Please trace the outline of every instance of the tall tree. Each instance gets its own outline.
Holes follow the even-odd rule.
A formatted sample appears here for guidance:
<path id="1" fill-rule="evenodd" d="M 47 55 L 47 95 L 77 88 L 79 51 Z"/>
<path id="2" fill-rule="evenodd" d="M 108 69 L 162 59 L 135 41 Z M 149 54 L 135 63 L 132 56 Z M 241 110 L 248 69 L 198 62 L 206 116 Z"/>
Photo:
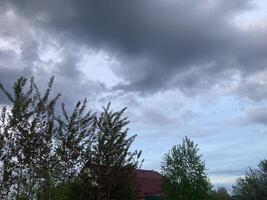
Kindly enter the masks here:
<path id="1" fill-rule="evenodd" d="M 53 135 L 55 130 L 54 125 L 54 110 L 56 102 L 60 95 L 56 95 L 53 99 L 49 96 L 52 88 L 54 77 L 50 79 L 49 84 L 44 94 L 42 96 L 32 78 L 29 84 L 27 86 L 27 78 L 21 77 L 16 82 L 13 87 L 13 94 L 9 93 L 1 84 L 1 89 L 10 101 L 11 105 L 10 104 L 9 124 L 6 130 L 6 133 L 10 133 L 12 136 L 13 145 L 15 150 L 15 155 L 11 158 L 15 166 L 13 171 L 14 187 L 13 191 L 18 198 L 24 197 L 30 199 L 36 198 L 36 195 L 41 186 L 44 187 L 48 186 L 51 182 L 51 178 L 50 174 L 53 170 L 51 168 L 51 163 L 53 151 Z"/>
<path id="2" fill-rule="evenodd" d="M 33 82 L 32 80 L 29 89 L 25 93 L 25 85 L 27 80 L 21 76 L 15 83 L 13 87 L 13 94 L 10 94 L 1 84 L 0 87 L 1 91 L 6 95 L 11 104 L 9 108 L 7 120 L 5 120 L 6 126 L 3 120 L 1 125 L 5 125 L 4 134 L 4 139 L 6 147 L 3 153 L 7 155 L 3 157 L 6 159 L 2 161 L 4 169 L 8 163 L 12 162 L 13 167 L 12 170 L 9 168 L 9 180 L 12 180 L 12 185 L 16 183 L 18 189 L 22 182 L 20 178 L 23 173 L 20 173 L 22 168 L 21 157 L 21 152 L 18 151 L 18 138 L 20 134 L 25 132 L 23 128 L 28 122 L 28 120 L 32 113 L 28 110 L 32 101 L 31 97 L 33 90 Z M 9 197 L 7 195 L 4 199 Z M 7 162 L 8 159 L 11 162 Z"/>
<path id="3" fill-rule="evenodd" d="M 96 141 L 93 145 L 93 151 L 89 158 L 86 166 L 92 179 L 96 184 L 98 191 L 98 200 L 120 199 L 119 195 L 123 192 L 125 196 L 122 198 L 129 199 L 135 198 L 132 185 L 132 178 L 134 171 L 138 166 L 141 152 L 136 150 L 132 152 L 130 148 L 137 135 L 128 136 L 128 130 L 127 126 L 129 122 L 126 117 L 122 117 L 126 108 L 122 109 L 121 111 L 115 112 L 110 109 L 110 103 L 108 106 L 103 108 L 103 111 L 95 118 L 96 122 Z M 127 187 L 128 194 L 124 187 Z"/>
<path id="4" fill-rule="evenodd" d="M 94 134 L 94 114 L 91 114 L 91 110 L 87 111 L 86 108 L 87 101 L 86 99 L 82 102 L 78 102 L 75 107 L 73 111 L 70 115 L 67 114 L 64 103 L 62 103 L 63 118 L 59 116 L 58 121 L 59 125 L 57 133 L 57 143 L 56 152 L 60 163 L 61 175 L 63 182 L 67 182 L 74 181 L 81 169 L 84 164 L 84 157 L 89 154 L 91 150 L 91 146 Z"/>
<path id="5" fill-rule="evenodd" d="M 7 107 L 3 107 L 1 111 L 0 120 L 0 199 L 7 199 L 9 196 L 11 188 L 14 183 L 14 175 L 15 163 L 13 158 L 15 157 L 15 147 L 14 136 L 12 132 L 9 128 L 10 122 L 7 111 Z"/>
<path id="6" fill-rule="evenodd" d="M 205 164 L 201 159 L 201 155 L 198 154 L 199 148 L 189 138 L 185 137 L 183 140 L 182 144 L 173 146 L 169 153 L 165 154 L 163 158 L 162 168 L 162 173 L 164 177 L 163 182 L 163 191 L 167 199 L 174 200 L 172 199 L 185 200 L 206 200 L 211 189 L 211 185 L 209 180 L 205 172 Z"/>
<path id="7" fill-rule="evenodd" d="M 42 192 L 45 196 L 45 199 L 51 199 L 51 191 L 54 185 L 58 179 L 58 165 L 57 158 L 55 152 L 55 147 L 54 145 L 56 128 L 55 123 L 55 109 L 56 103 L 61 94 L 57 94 L 54 98 L 50 96 L 54 80 L 54 77 L 51 77 L 44 95 L 40 93 L 38 88 L 34 83 L 35 94 L 34 98 L 38 99 L 34 105 L 33 104 L 34 111 L 31 122 L 31 131 L 34 136 L 32 137 L 37 139 L 36 140 L 38 147 L 34 149 L 38 156 L 35 163 L 34 170 L 37 175 L 37 185 L 38 193 Z"/>
<path id="8" fill-rule="evenodd" d="M 264 160 L 259 163 L 258 168 L 253 169 L 251 168 L 248 170 L 243 178 L 238 178 L 236 183 L 233 187 L 233 193 L 234 199 L 239 200 L 267 200 L 267 160 Z"/>
<path id="9" fill-rule="evenodd" d="M 57 101 L 60 95 L 52 96 L 51 94 L 54 78 L 50 79 L 48 86 L 44 93 L 40 92 L 33 79 L 28 82 L 26 78 L 22 77 L 15 82 L 12 93 L 9 93 L 0 83 L 0 89 L 10 101 L 9 107 L 1 107 L 0 123 L 0 199 L 17 199 L 38 200 L 63 199 L 96 199 L 96 195 L 99 200 L 120 199 L 124 198 L 129 199 L 133 199 L 135 193 L 133 187 L 133 182 L 134 170 L 139 165 L 140 151 L 131 151 L 130 148 L 136 136 L 128 136 L 128 130 L 127 126 L 129 122 L 123 115 L 125 109 L 115 112 L 110 109 L 110 104 L 97 116 L 88 111 L 86 107 L 86 99 L 82 102 L 78 102 L 71 114 L 67 114 L 64 104 L 62 104 L 62 110 L 63 114 L 59 117 L 56 117 L 55 109 Z M 66 198 L 60 194 L 67 188 L 68 190 Z"/>

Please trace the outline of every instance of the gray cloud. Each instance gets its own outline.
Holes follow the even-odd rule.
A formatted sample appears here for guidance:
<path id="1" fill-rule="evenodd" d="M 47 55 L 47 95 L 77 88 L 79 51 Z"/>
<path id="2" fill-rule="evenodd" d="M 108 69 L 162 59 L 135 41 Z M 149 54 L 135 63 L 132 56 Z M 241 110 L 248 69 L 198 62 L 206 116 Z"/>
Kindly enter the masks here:
<path id="1" fill-rule="evenodd" d="M 230 157 L 231 170 L 224 168 L 211 169 L 211 175 L 238 175 L 244 172 L 240 167 L 233 167 L 240 165 L 238 158 L 245 160 L 252 160 L 256 155 L 260 156 L 265 144 L 253 144 L 254 149 L 249 149 L 250 157 L 242 146 L 242 139 L 248 135 L 239 134 L 235 148 L 228 148 L 227 153 L 216 153 L 225 151 L 225 142 L 217 135 L 236 135 L 240 127 L 233 130 L 226 128 L 226 124 L 221 124 L 220 116 L 215 125 L 211 119 L 202 119 L 207 116 L 204 110 L 198 110 L 198 106 L 193 104 L 200 99 L 184 98 L 180 91 L 188 96 L 203 95 L 207 90 L 222 87 L 229 87 L 230 93 L 257 101 L 267 98 L 266 85 L 266 79 L 261 75 L 266 73 L 267 56 L 266 28 L 253 27 L 247 30 L 240 29 L 232 23 L 235 16 L 245 11 L 255 9 L 251 0 L 198 0 L 114 0 L 110 1 L 100 0 L 26 0 L 22 1 L 12 0 L 1 0 L 0 5 L 0 81 L 9 89 L 15 79 L 22 75 L 35 77 L 41 88 L 45 88 L 48 78 L 52 75 L 56 76 L 54 92 L 62 92 L 64 101 L 69 109 L 78 100 L 82 99 L 86 96 L 90 99 L 97 100 L 94 106 L 88 105 L 96 109 L 110 101 L 115 108 L 129 107 L 126 115 L 130 117 L 133 133 L 138 133 L 142 145 L 152 149 L 151 158 L 156 155 L 154 151 L 163 152 L 185 135 L 198 139 L 208 136 L 215 138 L 212 145 L 223 144 L 223 149 L 213 149 L 207 156 L 218 165 L 218 158 L 224 162 L 224 158 Z M 106 52 L 116 63 L 109 66 L 121 82 L 109 90 L 101 82 L 90 80 L 81 68 L 80 62 L 88 50 Z M 267 125 L 267 109 L 248 109 L 246 119 L 241 119 L 247 122 Z M 214 103 L 220 106 L 219 110 L 227 109 L 224 117 L 228 118 L 228 102 L 219 104 L 215 98 Z M 6 103 L 6 99 L 0 94 L 0 103 Z M 44 51 L 50 55 L 45 59 L 41 56 Z M 50 52 L 47 47 L 55 45 L 55 49 Z M 172 90 L 168 96 L 163 94 L 168 90 Z M 94 67 L 87 71 L 94 74 Z M 160 163 L 157 157 L 152 163 Z M 252 140 L 248 137 L 246 141 L 250 144 Z M 108 75 L 103 73 L 103 78 Z M 185 101 L 184 104 L 176 104 Z M 176 106 L 177 110 L 172 110 Z M 235 124 L 231 126 L 240 126 Z"/>
<path id="2" fill-rule="evenodd" d="M 231 169 L 234 167 L 230 166 L 229 168 L 229 165 L 227 169 L 222 169 L 208 170 L 209 175 L 222 175 L 224 176 L 229 175 L 233 175 L 240 176 L 244 175 L 244 174 L 248 167 L 247 168 L 243 167 Z"/>
<path id="3" fill-rule="evenodd" d="M 79 46 L 75 45 L 71 41 L 60 44 L 58 49 L 59 59 L 57 60 L 44 60 L 40 57 L 44 47 L 54 40 L 54 35 L 44 30 L 40 30 L 31 23 L 30 23 L 28 19 L 17 14 L 10 10 L 11 6 L 6 4 L 5 9 L 1 8 L 0 17 L 0 24 L 1 28 L 0 33 L 0 82 L 4 85 L 6 89 L 11 90 L 13 82 L 21 76 L 30 77 L 34 76 L 36 81 L 40 87 L 40 89 L 45 89 L 48 80 L 52 75 L 56 75 L 56 82 L 54 90 L 54 93 L 63 93 L 64 100 L 69 107 L 77 101 L 82 99 L 86 96 L 90 99 L 95 99 L 96 95 L 105 90 L 105 85 L 101 83 L 87 79 L 79 68 L 78 63 L 80 60 L 81 55 Z M 0 103 L 7 103 L 7 98 L 0 92 Z"/>
<path id="4" fill-rule="evenodd" d="M 267 107 L 254 107 L 250 108 L 247 112 L 247 122 L 254 124 L 258 124 L 265 125 L 266 127 L 267 123 Z"/>
<path id="5" fill-rule="evenodd" d="M 154 108 L 143 108 L 141 114 L 140 112 L 140 116 L 137 117 L 141 123 L 146 124 L 157 126 L 161 126 L 164 124 L 167 128 L 168 124 L 177 122 L 177 120 L 174 120 L 176 119 L 169 116 L 161 111 Z"/>
<path id="6" fill-rule="evenodd" d="M 267 44 L 261 42 L 265 39 L 266 30 L 255 30 L 245 31 L 237 28 L 229 22 L 235 15 L 249 9 L 254 9 L 250 0 L 242 0 L 232 1 L 228 0 L 208 1 L 202 1 L 184 0 L 180 1 L 142 0 L 133 1 L 127 0 L 103 1 L 84 0 L 72 1 L 38 1 L 28 0 L 23 2 L 15 1 L 11 4 L 16 11 L 28 19 L 36 26 L 47 30 L 56 35 L 65 39 L 70 38 L 78 43 L 84 43 L 91 47 L 108 51 L 122 63 L 118 66 L 113 68 L 114 72 L 126 81 L 114 87 L 115 90 L 136 91 L 145 94 L 173 88 L 178 88 L 190 95 L 197 93 L 209 88 L 236 73 L 244 77 L 248 74 L 254 73 L 266 68 L 266 55 Z"/>
<path id="7" fill-rule="evenodd" d="M 256 78 L 254 78 L 254 81 L 250 82 L 246 81 L 242 81 L 242 83 L 238 86 L 234 92 L 241 96 L 246 97 L 255 101 L 262 101 L 266 100 L 267 96 L 267 82 L 261 82 Z M 263 76 L 266 73 L 262 73 Z"/>

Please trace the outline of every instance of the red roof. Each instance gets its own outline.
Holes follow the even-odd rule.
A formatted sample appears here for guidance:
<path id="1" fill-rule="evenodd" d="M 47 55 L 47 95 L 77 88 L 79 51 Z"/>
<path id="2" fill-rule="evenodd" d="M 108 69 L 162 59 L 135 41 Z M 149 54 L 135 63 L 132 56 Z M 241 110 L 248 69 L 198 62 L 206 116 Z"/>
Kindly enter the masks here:
<path id="1" fill-rule="evenodd" d="M 161 190 L 162 178 L 161 174 L 155 171 L 151 170 L 145 170 L 137 169 L 136 172 L 136 185 L 138 193 L 138 197 L 140 198 L 144 198 L 147 195 L 160 195 L 162 194 Z"/>

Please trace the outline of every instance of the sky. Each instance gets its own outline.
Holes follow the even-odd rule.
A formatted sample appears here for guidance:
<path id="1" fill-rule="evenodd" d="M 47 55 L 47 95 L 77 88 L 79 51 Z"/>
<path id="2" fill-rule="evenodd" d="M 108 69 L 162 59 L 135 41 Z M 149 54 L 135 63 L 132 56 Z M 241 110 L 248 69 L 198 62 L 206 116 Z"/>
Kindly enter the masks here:
<path id="1" fill-rule="evenodd" d="M 129 134 L 138 134 L 138 136 L 132 148 L 142 150 L 144 159 L 143 168 L 160 171 L 162 157 L 173 145 L 181 143 L 183 138 L 187 136 L 197 143 L 207 168 L 207 172 L 213 184 L 217 186 L 231 186 L 237 177 L 242 176 L 249 167 L 256 167 L 260 160 L 266 159 L 267 147 L 267 2 L 260 0 L 117 0 L 110 1 L 100 0 L 23 0 L 0 0 L 0 82 L 7 88 L 11 88 L 13 82 L 20 76 L 34 77 L 41 88 L 45 88 L 49 77 L 55 75 L 54 93 L 62 93 L 62 99 L 70 111 L 77 101 L 87 97 L 89 101 L 88 106 L 97 111 L 110 101 L 114 110 L 127 107 L 126 116 L 131 120 Z M 7 100 L 1 93 L 0 98 L 0 105 L 7 104 Z"/>

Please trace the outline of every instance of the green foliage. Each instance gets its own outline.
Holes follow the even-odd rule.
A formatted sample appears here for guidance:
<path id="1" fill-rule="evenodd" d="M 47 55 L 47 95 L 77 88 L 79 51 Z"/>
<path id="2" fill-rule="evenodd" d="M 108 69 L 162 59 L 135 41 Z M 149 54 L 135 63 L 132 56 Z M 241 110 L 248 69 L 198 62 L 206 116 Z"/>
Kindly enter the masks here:
<path id="1" fill-rule="evenodd" d="M 0 159 L 1 163 L 0 168 L 0 199 L 4 199 L 5 197 L 9 196 L 10 191 L 13 184 L 14 174 L 13 172 L 15 168 L 15 163 L 13 159 L 15 155 L 15 146 L 14 135 L 12 131 L 10 129 L 10 119 L 6 107 L 3 107 L 1 111 L 0 120 Z"/>
<path id="2" fill-rule="evenodd" d="M 77 180 L 70 183 L 61 183 L 54 188 L 53 187 L 52 194 L 52 200 L 93 200 L 97 199 L 97 191 L 95 191 L 95 188 L 91 187 L 91 185 L 80 180 Z M 41 198 L 40 198 L 37 200 L 46 200 Z"/>
<path id="3" fill-rule="evenodd" d="M 133 185 L 134 171 L 140 164 L 141 151 L 131 151 L 130 148 L 137 135 L 129 136 L 127 127 L 129 122 L 124 116 L 125 108 L 117 112 L 112 110 L 109 103 L 97 116 L 87 109 L 87 101 L 78 102 L 70 114 L 66 110 L 63 102 L 61 108 L 61 113 L 56 113 L 56 107 L 60 95 L 51 96 L 54 77 L 50 79 L 46 90 L 42 95 L 33 79 L 29 81 L 22 76 L 14 84 L 12 94 L 0 84 L 0 90 L 11 103 L 0 108 L 0 199 L 33 200 L 110 200 L 123 199 L 132 200 L 136 199 L 136 191 Z M 208 200 L 230 200 L 230 195 L 224 187 L 211 191 L 211 184 L 205 173 L 205 165 L 198 153 L 200 149 L 186 136 L 182 144 L 174 146 L 163 158 L 162 171 L 164 178 L 162 187 L 165 194 L 166 200 Z M 233 198 L 237 200 L 267 200 L 267 160 L 262 160 L 257 169 L 250 169 L 244 177 L 238 179 L 233 188 Z"/>
<path id="4" fill-rule="evenodd" d="M 21 194 L 15 197 L 17 198 L 14 199 L 19 200 L 29 200 L 29 198 L 25 195 Z"/>
<path id="5" fill-rule="evenodd" d="M 93 150 L 90 159 L 88 162 L 87 168 L 90 174 L 95 181 L 98 189 L 98 199 L 121 199 L 117 196 L 124 194 L 124 198 L 128 199 L 132 199 L 131 195 L 133 195 L 132 188 L 132 180 L 133 170 L 138 167 L 141 151 L 137 151 L 131 152 L 130 149 L 132 143 L 135 139 L 136 135 L 129 137 L 127 136 L 128 130 L 126 127 L 129 122 L 126 117 L 121 117 L 126 109 L 116 112 L 110 110 L 110 103 L 108 106 L 103 108 L 103 110 L 97 118 L 96 116 L 96 142 L 92 145 Z"/>
<path id="6" fill-rule="evenodd" d="M 33 200 L 70 200 L 78 199 L 82 200 L 109 199 L 134 199 L 135 195 L 135 191 L 132 184 L 133 171 L 138 165 L 141 152 L 137 151 L 131 152 L 129 149 L 136 136 L 128 137 L 127 132 L 128 119 L 122 116 L 125 109 L 118 112 L 114 112 L 110 110 L 110 104 L 97 116 L 87 109 L 87 103 L 86 99 L 82 102 L 78 102 L 70 114 L 66 110 L 63 102 L 61 112 L 63 113 L 55 114 L 56 104 L 60 96 L 59 94 L 51 98 L 51 94 L 54 78 L 53 76 L 50 80 L 47 87 L 43 95 L 39 90 L 33 79 L 28 82 L 26 78 L 22 77 L 15 82 L 13 89 L 13 93 L 8 92 L 0 83 L 0 89 L 10 102 L 9 107 L 2 107 L 0 113 L 0 199 Z"/>
<path id="7" fill-rule="evenodd" d="M 53 171 L 52 167 L 54 158 L 52 148 L 52 140 L 55 129 L 54 110 L 56 102 L 60 95 L 50 99 L 50 94 L 52 87 L 54 78 L 52 77 L 44 94 L 42 96 L 32 78 L 27 89 L 27 79 L 20 77 L 13 86 L 13 94 L 11 94 L 1 86 L 1 89 L 11 102 L 6 123 L 2 121 L 2 126 L 5 126 L 4 133 L 1 135 L 4 139 L 6 147 L 2 150 L 10 155 L 5 157 L 5 158 L 12 162 L 11 168 L 9 167 L 11 177 L 7 178 L 12 181 L 9 185 L 9 190 L 10 192 L 12 187 L 12 193 L 5 194 L 5 198 L 8 196 L 16 196 L 16 198 L 24 198 L 33 199 L 40 186 L 50 188 L 52 182 L 52 178 L 51 174 Z M 5 160 L 2 160 L 4 171 L 6 164 Z"/>
<path id="8" fill-rule="evenodd" d="M 231 200 L 231 196 L 225 187 L 220 187 L 216 190 L 213 190 L 210 195 L 210 200 Z"/>
<path id="9" fill-rule="evenodd" d="M 56 155 L 60 162 L 61 177 L 65 183 L 74 180 L 82 167 L 85 163 L 85 157 L 90 155 L 92 140 L 94 136 L 94 115 L 91 114 L 91 110 L 86 112 L 86 105 L 87 101 L 86 99 L 82 103 L 78 102 L 70 116 L 66 112 L 64 104 L 62 102 L 62 109 L 64 120 L 60 116 L 57 120 L 59 124 L 58 130 L 56 135 L 57 139 Z"/>
<path id="10" fill-rule="evenodd" d="M 262 160 L 259 164 L 258 168 L 254 169 L 250 169 L 248 170 L 243 178 L 239 178 L 236 183 L 233 187 L 233 195 L 236 200 L 266 200 L 267 198 L 267 160 Z"/>
<path id="11" fill-rule="evenodd" d="M 209 180 L 205 173 L 205 165 L 203 161 L 201 161 L 201 157 L 198 153 L 199 149 L 190 139 L 186 137 L 183 141 L 181 145 L 177 145 L 173 146 L 169 153 L 164 155 L 163 159 L 162 168 L 162 173 L 164 177 L 163 184 L 162 188 L 164 193 L 167 200 L 171 200 L 175 199 L 182 200 L 206 200 L 211 189 L 211 185 Z"/>

